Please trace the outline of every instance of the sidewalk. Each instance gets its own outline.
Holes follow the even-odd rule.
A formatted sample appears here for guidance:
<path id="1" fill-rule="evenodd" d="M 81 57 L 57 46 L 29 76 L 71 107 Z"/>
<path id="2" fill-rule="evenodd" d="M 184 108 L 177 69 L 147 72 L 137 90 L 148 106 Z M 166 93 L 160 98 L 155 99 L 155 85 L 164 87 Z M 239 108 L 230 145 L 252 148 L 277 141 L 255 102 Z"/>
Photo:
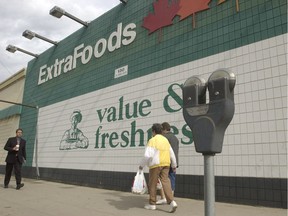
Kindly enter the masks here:
<path id="1" fill-rule="evenodd" d="M 138 195 L 130 193 L 71 185 L 32 179 L 23 179 L 24 187 L 19 190 L 15 190 L 15 182 L 13 175 L 8 189 L 3 189 L 3 184 L 0 183 L 0 215 L 4 216 L 90 216 L 94 215 L 101 216 L 145 216 L 150 215 L 157 216 L 164 215 L 187 216 L 204 216 L 204 201 L 180 198 L 175 198 L 178 205 L 177 211 L 173 214 L 168 213 L 169 205 L 157 206 L 157 210 L 152 211 L 142 208 L 148 199 L 148 195 Z M 238 205 L 222 203 L 215 203 L 215 216 L 287 216 L 287 210 L 274 208 L 255 207 L 243 205 Z M 2 183 L 5 176 L 0 176 Z"/>

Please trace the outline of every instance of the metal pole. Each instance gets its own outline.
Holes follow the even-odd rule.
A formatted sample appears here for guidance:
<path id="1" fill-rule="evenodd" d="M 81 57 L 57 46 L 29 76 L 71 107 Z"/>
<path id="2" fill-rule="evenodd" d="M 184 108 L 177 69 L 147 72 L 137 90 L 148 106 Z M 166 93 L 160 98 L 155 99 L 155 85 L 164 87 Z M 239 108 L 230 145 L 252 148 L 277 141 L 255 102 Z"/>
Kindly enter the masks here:
<path id="1" fill-rule="evenodd" d="M 37 119 L 36 126 L 35 141 L 35 157 L 36 171 L 37 179 L 41 178 L 40 177 L 40 175 L 38 163 L 38 119 L 39 113 L 39 109 L 37 106 Z"/>
<path id="2" fill-rule="evenodd" d="M 64 15 L 65 15 L 70 18 L 79 23 L 87 27 L 88 27 L 88 23 L 84 21 L 83 21 L 69 13 L 65 11 Z"/>
<path id="3" fill-rule="evenodd" d="M 214 155 L 204 155 L 204 190 L 205 210 L 205 216 L 214 216 L 215 214 L 215 206 L 214 208 L 215 200 L 215 193 L 214 166 Z"/>
<path id="4" fill-rule="evenodd" d="M 8 103 L 12 104 L 17 105 L 28 107 L 38 109 L 38 107 L 36 106 L 29 105 L 15 102 L 9 101 L 4 100 L 0 99 L 0 102 Z"/>

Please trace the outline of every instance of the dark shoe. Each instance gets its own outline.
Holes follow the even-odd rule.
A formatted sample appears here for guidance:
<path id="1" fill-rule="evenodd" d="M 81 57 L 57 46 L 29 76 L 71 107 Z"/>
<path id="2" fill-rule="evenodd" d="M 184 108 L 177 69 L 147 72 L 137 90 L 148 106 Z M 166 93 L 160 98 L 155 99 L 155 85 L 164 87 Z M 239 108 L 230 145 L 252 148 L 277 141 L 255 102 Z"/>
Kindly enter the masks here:
<path id="1" fill-rule="evenodd" d="M 8 185 L 4 185 L 4 188 L 8 188 Z"/>
<path id="2" fill-rule="evenodd" d="M 24 184 L 22 182 L 21 184 L 17 184 L 16 190 L 18 190 L 24 186 Z"/>

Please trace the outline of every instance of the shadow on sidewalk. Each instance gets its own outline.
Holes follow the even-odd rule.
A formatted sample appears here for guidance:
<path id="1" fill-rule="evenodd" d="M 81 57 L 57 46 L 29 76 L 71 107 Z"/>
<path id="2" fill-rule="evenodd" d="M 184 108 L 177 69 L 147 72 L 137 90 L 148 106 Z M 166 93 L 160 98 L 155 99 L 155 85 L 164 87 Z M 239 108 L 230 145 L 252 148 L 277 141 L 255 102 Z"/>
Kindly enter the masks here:
<path id="1" fill-rule="evenodd" d="M 110 205 L 115 207 L 116 209 L 121 210 L 128 210 L 132 208 L 139 208 L 143 209 L 144 205 L 148 202 L 148 196 L 146 195 L 136 195 L 131 193 L 131 194 L 124 195 L 120 193 L 113 193 L 113 198 L 109 199 L 106 199 L 106 200 L 109 204 Z"/>

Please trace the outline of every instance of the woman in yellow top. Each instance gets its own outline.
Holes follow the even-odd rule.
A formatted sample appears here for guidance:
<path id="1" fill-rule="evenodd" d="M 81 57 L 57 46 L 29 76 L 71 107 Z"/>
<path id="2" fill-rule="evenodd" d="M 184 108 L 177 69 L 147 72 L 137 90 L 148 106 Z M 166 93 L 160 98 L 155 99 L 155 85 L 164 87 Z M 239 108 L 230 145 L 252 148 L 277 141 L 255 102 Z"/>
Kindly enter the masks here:
<path id="1" fill-rule="evenodd" d="M 144 166 L 149 166 L 149 181 L 148 185 L 149 191 L 149 204 L 145 205 L 144 209 L 155 210 L 156 208 L 157 184 L 158 178 L 160 178 L 164 192 L 167 202 L 170 206 L 170 212 L 176 212 L 177 205 L 174 199 L 172 192 L 170 180 L 168 176 L 169 170 L 171 165 L 172 169 L 176 171 L 177 165 L 175 155 L 173 151 L 167 138 L 162 135 L 162 128 L 161 124 L 153 124 L 152 129 L 152 133 L 153 137 L 149 140 L 145 150 L 144 156 L 140 164 L 139 169 L 142 170 Z"/>

